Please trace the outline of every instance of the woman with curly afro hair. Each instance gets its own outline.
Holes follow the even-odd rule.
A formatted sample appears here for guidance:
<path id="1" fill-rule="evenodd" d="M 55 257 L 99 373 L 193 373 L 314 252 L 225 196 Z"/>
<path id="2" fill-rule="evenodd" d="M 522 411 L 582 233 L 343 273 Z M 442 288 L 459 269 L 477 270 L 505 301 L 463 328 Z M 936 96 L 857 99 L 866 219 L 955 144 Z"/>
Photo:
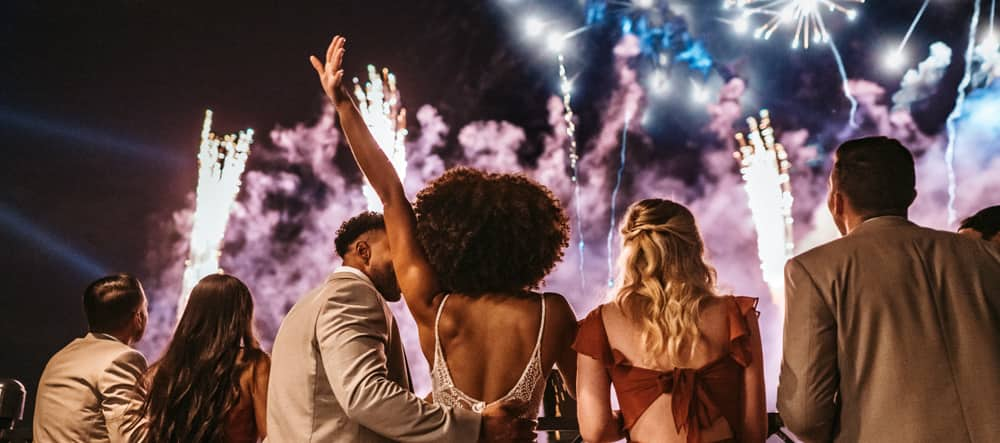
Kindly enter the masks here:
<path id="1" fill-rule="evenodd" d="M 345 134 L 357 163 L 383 202 L 385 223 L 397 279 L 408 306 L 417 324 L 422 350 L 432 368 L 434 402 L 480 412 L 501 407 L 511 414 L 526 418 L 536 418 L 548 376 L 557 363 L 570 393 L 574 393 L 576 374 L 576 354 L 571 348 L 577 329 L 576 317 L 565 298 L 558 294 L 533 292 L 561 259 L 569 237 L 567 219 L 559 202 L 548 189 L 519 174 L 494 174 L 463 168 L 448 171 L 419 193 L 415 212 L 392 165 L 375 140 L 342 83 L 343 39 L 333 39 L 325 64 L 313 61 L 327 95 L 334 102 Z"/>

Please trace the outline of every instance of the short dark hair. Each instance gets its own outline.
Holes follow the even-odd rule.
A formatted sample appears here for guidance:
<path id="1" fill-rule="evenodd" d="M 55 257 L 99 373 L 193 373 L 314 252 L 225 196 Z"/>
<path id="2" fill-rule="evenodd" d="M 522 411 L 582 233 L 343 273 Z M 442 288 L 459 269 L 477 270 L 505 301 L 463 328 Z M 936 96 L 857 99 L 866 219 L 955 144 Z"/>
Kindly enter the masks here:
<path id="1" fill-rule="evenodd" d="M 996 205 L 981 210 L 972 216 L 967 218 L 962 221 L 959 230 L 970 229 L 977 231 L 982 235 L 983 239 L 992 239 L 1000 230 L 1000 205 Z"/>
<path id="2" fill-rule="evenodd" d="M 564 249 L 568 245 L 569 229 L 567 218 L 559 201 L 549 189 L 520 174 L 487 173 L 469 168 L 454 168 L 433 181 L 418 194 L 415 207 L 418 237 L 438 278 L 445 290 L 471 295 L 486 293 L 519 293 L 526 289 L 534 289 L 562 258 Z"/>
<path id="3" fill-rule="evenodd" d="M 914 159 L 910 151 L 897 140 L 882 136 L 851 140 L 844 143 L 837 149 L 833 175 L 839 191 L 847 197 L 853 207 L 863 215 L 871 216 L 897 214 L 905 214 L 916 196 Z"/>
<path id="4" fill-rule="evenodd" d="M 346 221 L 342 224 L 336 233 L 335 244 L 336 250 L 339 256 L 344 257 L 347 253 L 351 244 L 363 234 L 373 230 L 385 229 L 385 223 L 383 215 L 376 212 L 368 211 L 357 215 Z"/>
<path id="5" fill-rule="evenodd" d="M 89 285 L 84 292 L 83 299 L 84 308 L 90 331 L 106 333 L 118 331 L 130 322 L 135 312 L 141 307 L 144 296 L 144 291 L 138 279 L 128 274 L 117 274 L 100 278 Z"/>

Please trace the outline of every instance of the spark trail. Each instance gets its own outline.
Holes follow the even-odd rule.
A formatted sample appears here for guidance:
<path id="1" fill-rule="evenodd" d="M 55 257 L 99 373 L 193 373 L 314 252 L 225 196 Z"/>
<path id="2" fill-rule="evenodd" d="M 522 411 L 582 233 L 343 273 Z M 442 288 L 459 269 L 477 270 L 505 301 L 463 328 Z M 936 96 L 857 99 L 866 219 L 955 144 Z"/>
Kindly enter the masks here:
<path id="1" fill-rule="evenodd" d="M 947 119 L 948 142 L 946 147 L 945 158 L 948 175 L 948 223 L 953 224 L 957 218 L 955 207 L 957 188 L 957 180 L 954 167 L 955 149 L 957 135 L 957 120 L 962 117 L 966 94 L 966 90 L 971 82 L 972 72 L 972 65 L 976 39 L 976 35 L 981 7 L 981 0 L 975 0 L 968 35 L 968 42 L 965 54 L 965 70 L 957 90 L 958 95 L 956 99 L 955 106 Z"/>
<path id="2" fill-rule="evenodd" d="M 196 192 L 196 202 L 190 239 L 190 248 L 183 275 L 182 291 L 177 306 L 177 321 L 181 318 L 191 291 L 201 278 L 211 274 L 221 272 L 219 261 L 223 241 L 230 214 L 241 185 L 241 177 L 244 171 L 254 133 L 251 129 L 219 137 L 211 131 L 212 119 L 212 110 L 206 110 L 201 137 L 201 142 L 198 156 L 199 166 L 199 174 Z"/>
<path id="3" fill-rule="evenodd" d="M 616 212 L 616 203 L 625 167 L 627 150 L 627 136 L 632 114 L 630 110 L 625 110 L 624 117 L 624 125 L 622 131 L 619 160 L 620 162 L 617 172 L 616 181 L 611 197 L 610 210 L 610 227 L 607 236 L 607 253 L 608 275 L 608 288 L 614 288 L 613 242 L 617 219 Z"/>

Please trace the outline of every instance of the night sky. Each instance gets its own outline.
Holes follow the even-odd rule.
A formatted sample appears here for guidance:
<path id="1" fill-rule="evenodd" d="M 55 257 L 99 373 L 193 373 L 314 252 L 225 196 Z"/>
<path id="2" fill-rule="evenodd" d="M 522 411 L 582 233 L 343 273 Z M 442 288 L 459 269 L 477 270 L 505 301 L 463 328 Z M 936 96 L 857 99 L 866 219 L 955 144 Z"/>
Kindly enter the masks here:
<path id="1" fill-rule="evenodd" d="M 308 54 L 321 54 L 334 32 L 348 36 L 347 73 L 362 73 L 365 64 L 389 65 L 400 79 L 408 107 L 433 104 L 453 129 L 475 120 L 506 120 L 525 129 L 530 141 L 540 139 L 548 129 L 545 99 L 558 88 L 553 61 L 520 39 L 515 11 L 543 7 L 571 23 L 582 23 L 581 9 L 576 1 L 530 2 L 526 0 L 372 2 L 368 1 L 286 2 L 169 2 L 108 0 L 99 2 L 7 0 L 0 7 L 0 123 L 0 270 L 0 377 L 16 377 L 27 385 L 30 399 L 47 357 L 86 330 L 81 301 L 82 289 L 102 272 L 131 272 L 142 278 L 156 273 L 145 266 L 146 252 L 157 244 L 152 226 L 183 205 L 196 183 L 196 150 L 204 109 L 215 110 L 215 129 L 226 133 L 252 126 L 262 141 L 275 125 L 289 126 L 317 118 L 322 101 L 315 74 L 307 61 Z M 837 73 L 827 50 L 791 53 L 783 36 L 767 44 L 752 44 L 737 38 L 719 21 L 721 0 L 669 2 L 688 12 L 693 35 L 704 40 L 716 59 L 747 78 L 759 104 L 795 115 L 795 125 L 821 129 L 829 119 L 845 119 Z M 864 6 L 856 24 L 833 26 L 850 75 L 898 85 L 899 74 L 885 73 L 878 64 L 886 46 L 899 39 L 921 2 L 874 0 Z M 581 140 L 590 138 L 612 74 L 607 66 L 615 39 L 594 31 L 571 43 L 578 48 L 568 63 L 581 71 L 575 106 L 581 114 Z M 707 117 L 682 105 L 659 107 L 656 126 L 648 129 L 659 152 L 677 157 L 683 166 L 699 147 L 697 131 Z M 963 47 L 971 1 L 935 1 L 909 46 L 916 61 L 926 56 L 928 43 L 940 39 L 956 49 Z M 949 112 L 960 70 L 949 69 L 942 91 L 914 113 L 921 125 L 936 132 Z"/>

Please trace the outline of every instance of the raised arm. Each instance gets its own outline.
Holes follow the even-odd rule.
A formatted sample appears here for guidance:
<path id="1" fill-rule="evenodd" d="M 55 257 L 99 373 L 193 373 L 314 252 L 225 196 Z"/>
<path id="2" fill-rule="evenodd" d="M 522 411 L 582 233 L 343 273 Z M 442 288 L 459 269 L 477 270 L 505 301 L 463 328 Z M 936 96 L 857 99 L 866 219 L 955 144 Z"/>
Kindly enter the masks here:
<path id="1" fill-rule="evenodd" d="M 342 64 L 346 39 L 336 35 L 329 45 L 324 63 L 314 56 L 309 58 L 318 75 L 326 94 L 335 105 L 344 133 L 357 163 L 383 203 L 386 226 L 393 264 L 400 288 L 417 323 L 425 328 L 433 325 L 435 315 L 434 296 L 441 292 L 437 278 L 416 236 L 416 220 L 411 204 L 406 198 L 403 186 L 393 166 L 370 132 L 366 123 L 347 91 L 342 86 L 343 75 Z"/>

